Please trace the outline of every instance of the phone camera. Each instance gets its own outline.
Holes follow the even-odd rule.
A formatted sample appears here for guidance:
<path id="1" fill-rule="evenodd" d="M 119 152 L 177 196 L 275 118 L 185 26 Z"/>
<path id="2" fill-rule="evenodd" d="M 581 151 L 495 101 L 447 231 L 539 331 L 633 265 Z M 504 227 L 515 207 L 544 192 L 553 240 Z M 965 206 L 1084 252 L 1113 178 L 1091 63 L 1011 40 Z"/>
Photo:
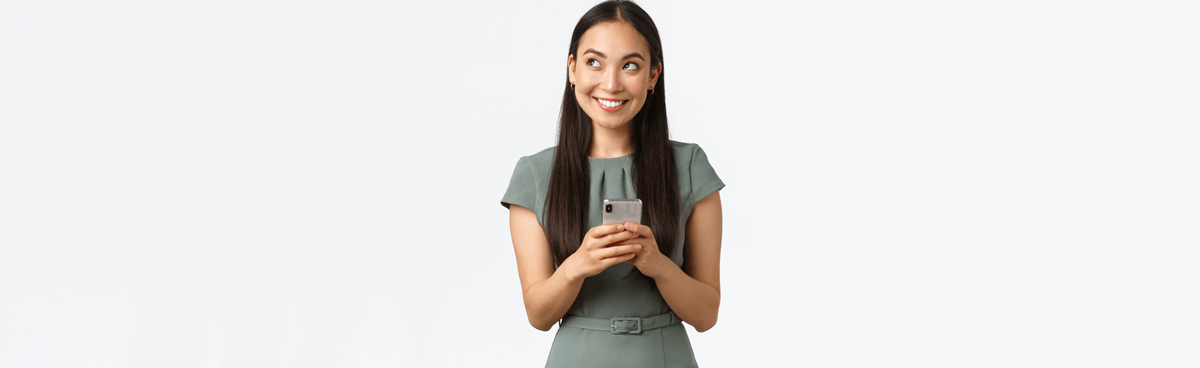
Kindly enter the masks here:
<path id="1" fill-rule="evenodd" d="M 612 211 L 612 206 L 611 204 L 607 204 L 605 210 L 607 211 L 605 212 L 611 213 Z"/>

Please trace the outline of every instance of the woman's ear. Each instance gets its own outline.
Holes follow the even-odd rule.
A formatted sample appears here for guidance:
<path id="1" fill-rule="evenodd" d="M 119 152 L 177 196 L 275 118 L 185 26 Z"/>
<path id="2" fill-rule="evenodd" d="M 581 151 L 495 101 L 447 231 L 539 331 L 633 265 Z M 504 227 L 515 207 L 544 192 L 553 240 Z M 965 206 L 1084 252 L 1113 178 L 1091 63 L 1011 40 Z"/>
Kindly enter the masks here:
<path id="1" fill-rule="evenodd" d="M 575 78 L 574 74 L 575 66 L 575 62 L 573 56 L 574 55 L 569 55 L 568 58 L 568 71 L 569 81 L 571 84 L 575 84 Z"/>
<path id="2" fill-rule="evenodd" d="M 656 67 L 651 70 L 649 84 L 651 90 L 655 89 L 658 77 L 662 74 L 663 66 L 660 62 Z"/>

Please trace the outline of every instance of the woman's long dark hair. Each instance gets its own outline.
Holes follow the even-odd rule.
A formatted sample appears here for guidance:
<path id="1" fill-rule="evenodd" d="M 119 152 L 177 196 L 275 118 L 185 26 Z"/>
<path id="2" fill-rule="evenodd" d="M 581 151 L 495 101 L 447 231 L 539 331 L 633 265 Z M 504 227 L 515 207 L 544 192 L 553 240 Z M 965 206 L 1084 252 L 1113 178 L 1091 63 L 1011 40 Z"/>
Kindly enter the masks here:
<path id="1" fill-rule="evenodd" d="M 590 190 L 590 171 L 588 159 L 592 136 L 592 120 L 581 108 L 570 84 L 569 79 L 565 84 L 559 124 L 559 135 L 547 195 L 544 221 L 547 238 L 550 244 L 556 267 L 578 249 L 587 231 L 588 211 L 600 203 L 588 203 Z M 643 202 L 642 223 L 651 228 L 661 253 L 669 257 L 673 256 L 678 232 L 680 203 L 675 162 L 669 135 L 665 103 L 664 78 L 660 72 L 654 90 L 632 121 L 632 178 L 638 198 Z M 595 24 L 612 21 L 628 22 L 648 41 L 650 52 L 649 64 L 652 68 L 662 63 L 662 46 L 658 31 L 650 16 L 639 6 L 631 2 L 609 0 L 596 5 L 581 17 L 572 34 L 569 54 L 576 57 L 581 36 Z"/>

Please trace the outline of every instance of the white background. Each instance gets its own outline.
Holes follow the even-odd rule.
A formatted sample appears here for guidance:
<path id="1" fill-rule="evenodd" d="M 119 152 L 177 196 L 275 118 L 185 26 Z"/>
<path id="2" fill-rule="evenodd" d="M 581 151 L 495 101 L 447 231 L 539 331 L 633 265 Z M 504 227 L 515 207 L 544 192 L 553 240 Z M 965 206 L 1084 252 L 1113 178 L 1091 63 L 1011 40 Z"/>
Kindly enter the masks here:
<path id="1" fill-rule="evenodd" d="M 504 207 L 498 205 L 518 158 L 553 145 L 571 28 L 593 2 L 173 1 L 37 1 L 0 1 L 0 367 L 393 367 L 542 366 L 554 337 L 526 322 Z M 705 334 L 688 329 L 701 366 L 904 367 L 1194 367 L 1200 359 L 1199 251 L 1200 133 L 1200 5 L 1193 1 L 906 1 L 740 2 L 644 0 L 664 39 L 666 88 L 673 140 L 701 143 L 727 187 L 723 191 L 724 221 L 721 321 Z"/>

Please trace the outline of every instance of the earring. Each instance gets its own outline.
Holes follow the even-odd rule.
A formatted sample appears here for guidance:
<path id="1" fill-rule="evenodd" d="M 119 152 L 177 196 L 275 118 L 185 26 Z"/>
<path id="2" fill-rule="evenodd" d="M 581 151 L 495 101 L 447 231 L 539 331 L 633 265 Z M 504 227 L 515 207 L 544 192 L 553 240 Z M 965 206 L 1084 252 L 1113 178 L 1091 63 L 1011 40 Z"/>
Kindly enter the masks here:
<path id="1" fill-rule="evenodd" d="M 570 85 L 572 90 L 574 91 L 575 89 L 575 85 L 574 83 L 570 83 L 572 84 Z"/>
<path id="2" fill-rule="evenodd" d="M 654 89 L 651 89 L 649 90 L 651 95 L 655 94 L 654 93 Z"/>

